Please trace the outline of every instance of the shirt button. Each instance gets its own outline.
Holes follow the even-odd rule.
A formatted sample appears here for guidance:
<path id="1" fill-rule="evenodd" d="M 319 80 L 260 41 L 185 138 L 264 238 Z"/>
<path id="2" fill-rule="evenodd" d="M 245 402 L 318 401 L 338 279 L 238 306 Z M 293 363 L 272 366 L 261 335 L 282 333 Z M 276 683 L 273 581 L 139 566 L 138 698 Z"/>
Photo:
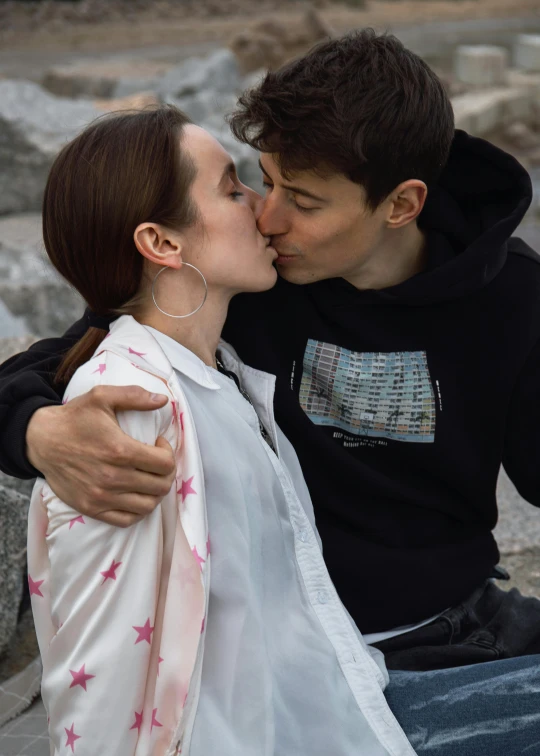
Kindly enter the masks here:
<path id="1" fill-rule="evenodd" d="M 320 604 L 324 604 L 327 603 L 328 599 L 328 593 L 322 590 L 318 592 L 318 600 Z"/>
<path id="2" fill-rule="evenodd" d="M 303 543 L 306 543 L 308 539 L 308 535 L 306 529 L 302 529 L 298 531 L 298 536 L 299 540 Z"/>

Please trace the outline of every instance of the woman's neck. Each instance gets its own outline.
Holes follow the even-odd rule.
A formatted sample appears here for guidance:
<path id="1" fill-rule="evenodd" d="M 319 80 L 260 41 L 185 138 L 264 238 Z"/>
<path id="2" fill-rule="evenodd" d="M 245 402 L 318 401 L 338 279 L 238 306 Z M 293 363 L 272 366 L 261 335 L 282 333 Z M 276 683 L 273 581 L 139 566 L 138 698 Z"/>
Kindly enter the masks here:
<path id="1" fill-rule="evenodd" d="M 209 292 L 206 302 L 198 312 L 186 318 L 177 319 L 164 315 L 152 304 L 135 317 L 140 324 L 147 325 L 170 337 L 195 354 L 207 365 L 216 368 L 215 356 L 227 314 L 229 302 L 231 297 Z"/>

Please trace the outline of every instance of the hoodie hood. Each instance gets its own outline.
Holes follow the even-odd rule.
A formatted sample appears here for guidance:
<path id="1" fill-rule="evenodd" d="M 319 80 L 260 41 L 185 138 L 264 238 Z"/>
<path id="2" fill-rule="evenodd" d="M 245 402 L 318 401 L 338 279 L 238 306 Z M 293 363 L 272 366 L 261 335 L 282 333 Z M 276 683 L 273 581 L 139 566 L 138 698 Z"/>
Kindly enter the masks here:
<path id="1" fill-rule="evenodd" d="M 419 225 L 426 233 L 428 248 L 428 265 L 423 272 L 396 286 L 381 290 L 359 291 L 342 279 L 336 279 L 342 292 L 348 287 L 364 302 L 421 305 L 450 300 L 475 292 L 490 283 L 505 265 L 508 252 L 508 241 L 522 220 L 532 200 L 532 185 L 528 173 L 514 157 L 484 140 L 470 136 L 463 131 L 457 129 L 448 161 L 437 184 L 429 189 L 426 205 L 419 218 Z"/>

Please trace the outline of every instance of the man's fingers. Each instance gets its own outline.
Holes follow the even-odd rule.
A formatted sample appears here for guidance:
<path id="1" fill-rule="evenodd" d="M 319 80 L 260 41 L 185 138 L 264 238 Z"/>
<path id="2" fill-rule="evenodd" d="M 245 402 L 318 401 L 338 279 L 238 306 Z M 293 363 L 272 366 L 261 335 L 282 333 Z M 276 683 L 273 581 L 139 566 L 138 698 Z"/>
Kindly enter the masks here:
<path id="1" fill-rule="evenodd" d="M 168 398 L 163 394 L 154 394 L 138 386 L 95 386 L 88 394 L 89 399 L 95 402 L 102 408 L 107 408 L 113 412 L 128 410 L 145 411 L 149 411 L 154 410 L 163 406 L 168 402 Z"/>
<path id="2" fill-rule="evenodd" d="M 133 525 L 143 519 L 143 516 L 121 511 L 109 510 L 95 515 L 95 519 L 102 521 L 112 526 L 125 528 Z"/>
<path id="3" fill-rule="evenodd" d="M 160 496 L 159 497 L 128 493 L 117 493 L 110 497 L 110 505 L 105 502 L 101 502 L 98 511 L 89 515 L 97 519 L 104 519 L 103 516 L 110 512 L 116 512 L 121 515 L 125 514 L 135 516 L 137 520 L 152 513 L 164 497 Z"/>
<path id="4" fill-rule="evenodd" d="M 146 444 L 130 439 L 126 451 L 126 457 L 124 465 L 139 470 L 157 475 L 170 476 L 174 476 L 176 465 L 173 451 L 170 444 L 162 437 L 158 438 L 155 446 L 150 446 Z"/>
<path id="5" fill-rule="evenodd" d="M 175 469 L 169 475 L 157 475 L 134 469 L 108 465 L 102 468 L 99 478 L 96 475 L 96 486 L 98 490 L 93 492 L 95 498 L 106 502 L 108 493 L 111 499 L 119 494 L 131 492 L 161 499 L 169 492 L 176 478 Z"/>

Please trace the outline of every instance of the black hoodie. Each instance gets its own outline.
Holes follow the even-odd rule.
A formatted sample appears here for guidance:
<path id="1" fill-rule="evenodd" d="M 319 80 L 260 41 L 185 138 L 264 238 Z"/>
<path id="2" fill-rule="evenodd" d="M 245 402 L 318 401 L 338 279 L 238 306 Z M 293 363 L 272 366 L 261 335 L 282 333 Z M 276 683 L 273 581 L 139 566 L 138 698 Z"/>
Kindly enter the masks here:
<path id="1" fill-rule="evenodd" d="M 238 296 L 232 303 L 224 335 L 247 364 L 277 375 L 275 406 L 277 420 L 298 453 L 312 497 L 328 569 L 345 604 L 363 633 L 373 632 L 420 621 L 461 601 L 489 575 L 500 557 L 491 532 L 497 521 L 496 482 L 501 462 L 524 498 L 540 506 L 540 259 L 520 239 L 510 238 L 531 203 L 531 182 L 518 161 L 484 141 L 457 131 L 450 158 L 438 185 L 432 188 L 419 222 L 427 237 L 428 261 L 426 270 L 401 284 L 385 290 L 360 291 L 340 278 L 303 286 L 290 285 L 282 279 L 270 293 Z M 0 466 L 15 475 L 32 474 L 24 455 L 24 432 L 31 413 L 41 403 L 59 401 L 50 387 L 50 370 L 58 363 L 58 353 L 86 329 L 84 318 L 63 341 L 49 342 L 5 364 L 0 371 Z"/>

